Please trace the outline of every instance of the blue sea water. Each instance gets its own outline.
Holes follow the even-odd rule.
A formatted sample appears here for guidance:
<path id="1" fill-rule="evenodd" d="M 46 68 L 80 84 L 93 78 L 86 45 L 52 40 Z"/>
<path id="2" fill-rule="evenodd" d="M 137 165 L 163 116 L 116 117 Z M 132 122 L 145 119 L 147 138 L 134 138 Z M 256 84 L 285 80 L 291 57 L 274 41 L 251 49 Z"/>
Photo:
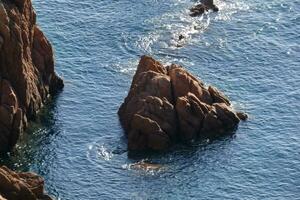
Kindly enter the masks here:
<path id="1" fill-rule="evenodd" d="M 83 1 L 65 0 L 34 0 L 39 25 L 52 43 L 55 50 L 56 70 L 65 80 L 65 90 L 51 101 L 42 112 L 40 119 L 31 125 L 30 132 L 18 146 L 17 151 L 3 162 L 18 170 L 30 170 L 38 173 L 45 177 L 47 191 L 58 199 L 66 200 L 133 199 L 264 199 L 300 199 L 300 4 L 298 0 L 285 1 L 281 0 L 263 1 L 259 0 L 215 0 L 220 9 L 219 13 L 208 13 L 202 17 L 190 18 L 188 9 L 196 2 L 189 0 L 87 0 Z M 198 142 L 191 147 L 179 146 L 164 154 L 146 155 L 135 158 L 128 157 L 126 150 L 126 139 L 118 120 L 117 111 L 127 93 L 140 56 L 144 54 L 150 55 L 166 64 L 171 63 L 181 64 L 206 83 L 214 85 L 227 94 L 233 102 L 234 107 L 249 114 L 249 120 L 241 123 L 235 135 L 212 141 Z M 131 164 L 143 161 L 164 165 L 160 171 L 144 171 L 131 169 Z M 178 43 L 177 37 L 182 33 L 185 37 L 184 41 Z"/>

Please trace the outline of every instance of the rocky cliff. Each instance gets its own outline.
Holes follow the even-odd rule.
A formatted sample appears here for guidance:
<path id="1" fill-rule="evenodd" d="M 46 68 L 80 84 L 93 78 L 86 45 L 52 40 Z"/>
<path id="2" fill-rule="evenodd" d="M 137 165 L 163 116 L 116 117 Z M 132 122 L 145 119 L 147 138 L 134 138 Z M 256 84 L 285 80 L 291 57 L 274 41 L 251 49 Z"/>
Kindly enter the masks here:
<path id="1" fill-rule="evenodd" d="M 20 135 L 26 127 L 28 118 L 30 120 L 34 118 L 47 99 L 57 91 L 63 87 L 63 81 L 56 74 L 54 70 L 54 64 L 53 51 L 50 43 L 36 24 L 36 15 L 32 5 L 31 0 L 1 0 L 0 3 L 0 152 L 4 152 L 10 150 L 16 143 Z"/>
<path id="2" fill-rule="evenodd" d="M 203 82 L 199 80 L 180 66 L 176 65 L 165 67 L 159 62 L 148 56 L 143 56 L 141 59 L 133 79 L 129 93 L 124 102 L 121 106 L 118 113 L 122 124 L 128 137 L 128 150 L 162 150 L 167 148 L 173 143 L 179 141 L 188 142 L 197 138 L 202 138 L 213 137 L 224 134 L 236 127 L 241 119 L 247 119 L 246 115 L 235 111 L 231 108 L 229 99 L 215 88 L 211 86 L 206 87 Z"/>
<path id="3" fill-rule="evenodd" d="M 44 193 L 44 180 L 36 174 L 28 172 L 29 173 L 17 173 L 10 170 L 6 167 L 2 166 L 4 167 L 0 167 L 0 200 L 52 200 L 52 198 Z"/>

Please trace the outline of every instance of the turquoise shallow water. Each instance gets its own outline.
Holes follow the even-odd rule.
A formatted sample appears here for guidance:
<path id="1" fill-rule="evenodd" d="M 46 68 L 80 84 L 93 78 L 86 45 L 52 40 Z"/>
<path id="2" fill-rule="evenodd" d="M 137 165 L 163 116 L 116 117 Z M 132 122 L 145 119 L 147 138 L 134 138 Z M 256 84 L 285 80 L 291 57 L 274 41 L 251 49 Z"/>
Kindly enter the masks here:
<path id="1" fill-rule="evenodd" d="M 71 200 L 78 199 L 86 200 L 111 199 L 282 199 L 300 199 L 300 68 L 300 6 L 297 0 L 286 1 L 282 0 L 265 1 L 255 0 L 216 0 L 221 11 L 196 18 L 188 17 L 188 8 L 196 2 L 189 0 L 167 0 L 163 1 L 151 0 L 134 1 L 124 0 L 79 1 L 67 0 L 34 0 L 39 24 L 55 48 L 56 62 L 56 69 L 65 81 L 65 90 L 44 109 L 40 120 L 31 127 L 32 134 L 25 138 L 24 143 L 19 144 L 17 152 L 1 162 L 19 170 L 32 170 L 45 177 L 48 192 L 58 198 Z M 200 142 L 191 147 L 179 146 L 165 154 L 128 158 L 126 150 L 126 140 L 118 120 L 117 110 L 126 95 L 139 58 L 142 54 L 148 54 L 166 63 L 176 62 L 183 65 L 205 82 L 216 86 L 227 94 L 234 103 L 234 107 L 248 113 L 250 117 L 248 121 L 241 123 L 235 135 L 226 137 L 210 142 Z M 162 171 L 138 171 L 130 169 L 130 164 L 143 160 L 165 165 Z M 178 49 L 176 39 L 180 33 L 186 37 Z"/>

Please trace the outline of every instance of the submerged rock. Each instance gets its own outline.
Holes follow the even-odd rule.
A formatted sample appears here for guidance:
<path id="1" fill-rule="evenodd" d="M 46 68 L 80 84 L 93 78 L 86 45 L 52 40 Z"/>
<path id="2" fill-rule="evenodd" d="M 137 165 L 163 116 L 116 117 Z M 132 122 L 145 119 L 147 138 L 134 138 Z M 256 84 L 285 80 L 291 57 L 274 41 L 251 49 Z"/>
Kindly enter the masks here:
<path id="1" fill-rule="evenodd" d="M 241 119 L 245 119 L 245 114 L 235 112 L 230 106 L 230 102 L 227 97 L 215 88 L 211 86 L 207 88 L 204 83 L 199 80 L 180 66 L 176 65 L 165 67 L 160 63 L 152 58 L 147 56 L 142 56 L 136 72 L 133 78 L 132 84 L 128 95 L 125 99 L 118 112 L 122 126 L 123 126 L 128 137 L 128 150 L 161 150 L 166 149 L 171 145 L 177 141 L 183 141 L 187 142 L 195 139 L 199 137 L 213 137 L 224 134 L 236 127 Z"/>
<path id="2" fill-rule="evenodd" d="M 0 200 L 2 199 L 13 200 L 22 200 L 20 199 L 29 200 L 52 200 L 52 198 L 46 194 L 45 195 L 44 188 L 44 179 L 39 176 L 33 173 L 27 172 L 29 173 L 17 173 L 11 170 L 4 166 L 3 166 L 1 167 L 0 168 Z"/>
<path id="3" fill-rule="evenodd" d="M 190 9 L 190 16 L 194 17 L 197 16 L 201 15 L 206 12 L 210 10 L 215 11 L 213 12 L 217 12 L 219 11 L 218 7 L 214 4 L 213 0 L 201 0 L 201 3 L 196 5 Z"/>
<path id="4" fill-rule="evenodd" d="M 27 119 L 33 119 L 50 95 L 54 95 L 57 91 L 63 87 L 63 80 L 57 76 L 54 70 L 54 66 L 53 51 L 50 43 L 36 24 L 36 15 L 30 0 L 16 0 L 14 1 L 0 1 L 0 92 L 0 152 L 9 151 L 16 143 L 27 124 Z"/>
<path id="5" fill-rule="evenodd" d="M 142 162 L 133 163 L 135 164 L 130 164 L 129 167 L 131 169 L 137 170 L 150 171 L 159 171 L 165 169 L 165 166 L 161 164 L 157 164 L 145 162 L 146 161 L 140 161 Z"/>

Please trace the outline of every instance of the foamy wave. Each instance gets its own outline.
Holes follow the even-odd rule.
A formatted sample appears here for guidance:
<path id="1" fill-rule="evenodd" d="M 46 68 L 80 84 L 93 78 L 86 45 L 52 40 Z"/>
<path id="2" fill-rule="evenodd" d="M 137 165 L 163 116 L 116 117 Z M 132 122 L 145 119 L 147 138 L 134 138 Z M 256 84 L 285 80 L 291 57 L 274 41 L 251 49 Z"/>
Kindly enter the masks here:
<path id="1" fill-rule="evenodd" d="M 97 144 L 92 144 L 94 145 L 90 145 L 88 148 L 87 156 L 90 161 L 97 161 L 101 160 L 108 161 L 112 159 L 113 157 L 113 153 L 107 148 L 103 145 Z"/>
<path id="2" fill-rule="evenodd" d="M 215 3 L 219 8 L 219 12 L 217 16 L 216 15 L 215 20 L 221 20 L 226 21 L 231 20 L 232 16 L 236 13 L 241 11 L 245 11 L 250 9 L 249 5 L 244 2 L 238 1 L 226 1 L 216 0 Z"/>
<path id="3" fill-rule="evenodd" d="M 193 5 L 188 1 L 175 1 L 173 10 L 156 17 L 145 20 L 143 25 L 146 27 L 153 27 L 153 30 L 148 32 L 143 35 L 138 35 L 132 36 L 128 34 L 122 34 L 122 43 L 121 47 L 124 52 L 135 56 L 144 54 L 161 56 L 162 62 L 166 57 L 165 61 L 181 63 L 187 65 L 194 65 L 180 55 L 176 54 L 178 48 L 182 48 L 190 44 L 198 44 L 201 39 L 200 35 L 208 29 L 212 22 L 221 20 L 225 21 L 231 19 L 236 12 L 248 10 L 249 6 L 245 3 L 240 1 L 224 1 L 218 0 L 214 3 L 219 7 L 220 11 L 217 13 L 210 12 L 210 11 L 199 17 L 190 17 L 189 8 Z M 138 58 L 133 60 L 121 61 L 117 61 L 113 64 L 113 68 L 122 73 L 133 75 L 138 63 Z M 220 47 L 224 46 L 226 42 L 224 39 L 219 39 L 218 43 Z M 207 41 L 202 41 L 202 44 L 208 46 L 212 45 Z M 183 35 L 183 40 L 178 38 Z"/>

